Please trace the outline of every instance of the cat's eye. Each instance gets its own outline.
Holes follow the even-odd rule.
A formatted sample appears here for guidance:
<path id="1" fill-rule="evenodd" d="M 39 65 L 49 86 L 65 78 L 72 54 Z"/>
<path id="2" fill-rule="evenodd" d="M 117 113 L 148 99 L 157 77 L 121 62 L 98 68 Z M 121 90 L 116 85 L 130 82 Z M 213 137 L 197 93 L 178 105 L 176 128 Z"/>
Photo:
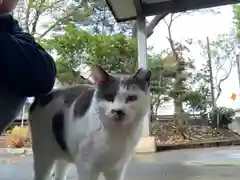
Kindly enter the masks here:
<path id="1" fill-rule="evenodd" d="M 114 95 L 110 94 L 106 94 L 105 96 L 104 94 L 104 98 L 106 101 L 110 101 L 113 102 L 114 100 Z"/>
<path id="2" fill-rule="evenodd" d="M 136 101 L 137 100 L 137 96 L 135 95 L 129 95 L 126 99 L 126 103 L 129 102 Z"/>

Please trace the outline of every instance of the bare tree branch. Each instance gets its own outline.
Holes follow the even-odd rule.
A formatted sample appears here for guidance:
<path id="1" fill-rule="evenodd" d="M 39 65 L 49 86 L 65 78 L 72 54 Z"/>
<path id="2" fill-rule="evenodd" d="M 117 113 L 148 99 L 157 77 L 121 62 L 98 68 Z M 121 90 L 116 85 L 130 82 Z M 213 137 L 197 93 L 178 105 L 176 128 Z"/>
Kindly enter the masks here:
<path id="1" fill-rule="evenodd" d="M 82 7 L 82 3 L 77 6 L 69 13 L 63 17 L 59 19 L 53 24 L 45 31 L 40 35 L 40 39 L 47 35 L 49 32 L 58 26 L 62 23 L 68 18 L 72 15 L 81 7 Z"/>
<path id="2" fill-rule="evenodd" d="M 153 34 L 154 30 L 154 29 L 162 19 L 168 15 L 168 13 L 167 13 L 160 15 L 156 15 L 151 21 L 147 27 L 147 38 L 148 38 Z"/>
<path id="3" fill-rule="evenodd" d="M 217 67 L 215 78 L 215 82 L 218 82 L 218 78 L 217 77 L 220 71 L 221 69 L 222 71 L 222 69 L 225 64 L 229 59 L 225 59 L 225 61 Z M 226 72 L 226 74 L 227 74 L 227 73 Z"/>
<path id="4" fill-rule="evenodd" d="M 161 15 L 156 15 L 151 21 L 148 25 L 146 29 L 147 34 L 147 38 L 148 38 L 154 33 L 154 29 L 162 19 L 168 15 L 168 13 L 166 13 Z M 132 24 L 132 37 L 135 38 L 137 37 L 137 28 L 136 21 L 133 21 Z"/>
<path id="5" fill-rule="evenodd" d="M 178 15 L 177 13 L 175 17 L 174 15 L 176 14 L 173 14 L 171 20 L 172 22 L 176 20 L 178 18 L 184 14 L 185 13 L 178 13 Z"/>
<path id="6" fill-rule="evenodd" d="M 212 43 L 212 44 L 215 48 L 215 50 L 213 54 L 217 54 L 213 56 L 215 56 L 216 71 L 215 78 L 216 85 L 217 95 L 215 99 L 215 103 L 218 100 L 221 95 L 222 91 L 222 83 L 226 80 L 227 80 L 230 75 L 233 68 L 236 64 L 234 51 L 235 45 L 235 41 L 231 41 L 233 40 L 231 34 L 230 37 L 226 34 L 223 34 L 223 36 L 218 35 L 218 40 Z M 219 79 L 218 78 L 220 71 L 225 73 L 224 76 Z M 227 62 L 230 62 L 230 64 L 228 68 L 224 68 Z M 220 49 L 220 53 L 219 51 Z"/>
<path id="7" fill-rule="evenodd" d="M 26 9 L 26 13 L 25 11 L 26 16 L 24 22 L 24 27 L 28 34 L 29 32 L 30 34 L 29 26 L 29 22 L 30 10 L 30 6 L 29 3 Z"/>
<path id="8" fill-rule="evenodd" d="M 218 92 L 215 100 L 216 102 L 219 98 L 221 94 L 222 90 L 221 86 L 223 82 L 227 79 L 228 79 L 228 78 L 230 75 L 233 68 L 236 64 L 235 60 L 233 63 L 232 61 L 230 68 L 228 72 L 225 76 L 225 77 L 220 79 L 217 85 L 217 88 Z"/>
<path id="9" fill-rule="evenodd" d="M 36 27 L 39 20 L 40 16 L 42 12 L 41 11 L 42 7 L 46 1 L 47 0 L 41 0 L 39 3 L 39 5 L 37 9 L 36 10 L 35 17 L 34 15 L 32 26 L 31 34 L 34 35 L 36 34 Z"/>
<path id="10" fill-rule="evenodd" d="M 163 20 L 166 26 L 168 27 L 169 25 L 165 18 Z"/>

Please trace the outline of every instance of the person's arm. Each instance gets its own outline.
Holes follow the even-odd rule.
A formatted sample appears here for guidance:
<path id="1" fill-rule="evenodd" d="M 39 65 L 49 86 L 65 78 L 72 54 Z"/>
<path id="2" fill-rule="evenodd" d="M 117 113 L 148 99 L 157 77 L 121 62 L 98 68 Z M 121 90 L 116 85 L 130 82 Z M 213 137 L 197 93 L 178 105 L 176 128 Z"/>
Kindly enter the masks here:
<path id="1" fill-rule="evenodd" d="M 33 37 L 29 33 L 24 33 L 12 16 L 10 15 L 4 17 L 0 17 L 0 82 L 0 87 L 5 86 L 9 90 L 14 92 L 22 96 L 36 96 L 47 93 L 53 88 L 55 80 L 56 74 L 56 67 L 53 59 L 40 45 L 36 43 Z"/>

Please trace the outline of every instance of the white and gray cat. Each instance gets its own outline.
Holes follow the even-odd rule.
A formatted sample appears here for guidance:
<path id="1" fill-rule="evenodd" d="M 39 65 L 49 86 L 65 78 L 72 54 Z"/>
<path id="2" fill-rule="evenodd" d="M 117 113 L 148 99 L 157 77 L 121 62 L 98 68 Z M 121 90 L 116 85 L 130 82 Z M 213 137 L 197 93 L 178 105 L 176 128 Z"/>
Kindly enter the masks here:
<path id="1" fill-rule="evenodd" d="M 143 119 L 148 109 L 149 87 L 151 74 L 150 71 L 141 68 L 133 75 L 116 77 L 109 74 L 99 66 L 95 65 L 92 68 L 92 76 L 96 86 L 84 85 L 80 85 L 63 89 L 55 90 L 49 94 L 36 98 L 30 109 L 29 116 L 29 120 L 32 137 L 32 145 L 34 156 L 34 160 L 35 180 L 45 180 L 50 177 L 52 168 L 55 167 L 55 179 L 60 180 L 65 180 L 67 175 L 68 163 L 76 164 L 79 180 L 97 180 L 100 173 L 104 175 L 106 180 L 123 180 L 125 171 L 134 149 L 141 135 L 142 125 Z"/>

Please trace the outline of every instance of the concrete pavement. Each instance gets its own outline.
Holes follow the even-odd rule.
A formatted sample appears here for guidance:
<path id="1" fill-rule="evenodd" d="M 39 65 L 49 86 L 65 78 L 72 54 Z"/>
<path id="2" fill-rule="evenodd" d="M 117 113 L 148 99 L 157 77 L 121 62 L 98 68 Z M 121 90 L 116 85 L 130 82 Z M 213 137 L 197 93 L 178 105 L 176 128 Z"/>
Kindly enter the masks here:
<path id="1" fill-rule="evenodd" d="M 128 169 L 125 180 L 238 180 L 240 175 L 240 147 L 233 147 L 210 148 L 206 149 L 180 150 L 162 152 L 154 154 L 139 155 L 135 155 Z M 30 154 L 23 156 L 15 156 L 5 152 L 0 152 L 0 180 L 33 180 L 32 155 Z M 77 180 L 76 175 L 76 171 L 74 167 L 71 167 L 68 180 Z"/>

